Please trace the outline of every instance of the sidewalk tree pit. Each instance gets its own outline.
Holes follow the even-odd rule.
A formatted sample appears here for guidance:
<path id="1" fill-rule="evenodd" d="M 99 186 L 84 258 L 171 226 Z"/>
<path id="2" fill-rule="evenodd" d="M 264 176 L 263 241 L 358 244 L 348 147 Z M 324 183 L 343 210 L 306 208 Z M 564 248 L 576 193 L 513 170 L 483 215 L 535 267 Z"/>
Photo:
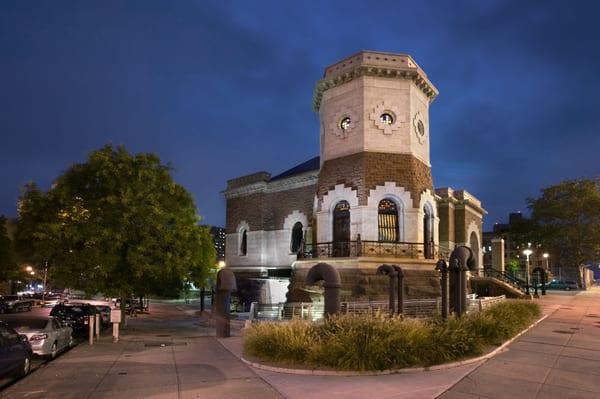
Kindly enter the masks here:
<path id="1" fill-rule="evenodd" d="M 539 306 L 533 302 L 518 300 L 508 300 L 492 306 L 484 311 L 468 314 L 460 318 L 411 319 L 380 313 L 373 315 L 340 315 L 331 317 L 319 322 L 296 320 L 288 322 L 263 322 L 252 325 L 244 334 L 244 351 L 246 356 L 282 366 L 298 366 L 342 370 L 369 371 L 431 366 L 459 360 L 480 355 L 511 338 L 535 321 L 540 315 Z"/>

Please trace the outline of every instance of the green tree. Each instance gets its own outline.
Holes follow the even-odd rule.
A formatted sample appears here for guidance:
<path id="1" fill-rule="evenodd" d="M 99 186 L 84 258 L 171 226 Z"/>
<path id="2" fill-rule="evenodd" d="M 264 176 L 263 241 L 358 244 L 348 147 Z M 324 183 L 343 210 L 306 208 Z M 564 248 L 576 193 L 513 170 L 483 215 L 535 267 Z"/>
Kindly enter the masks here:
<path id="1" fill-rule="evenodd" d="M 528 199 L 528 205 L 532 213 L 531 221 L 533 222 L 535 233 L 535 239 L 543 245 L 560 265 L 576 267 L 587 261 L 600 259 L 600 179 L 579 179 L 564 181 L 558 184 L 543 189 L 541 197 Z"/>
<path id="2" fill-rule="evenodd" d="M 43 192 L 33 184 L 26 186 L 20 199 L 16 249 L 23 258 L 37 264 L 49 263 L 49 274 L 53 280 L 68 287 L 92 293 L 101 292 L 108 295 L 123 297 L 152 295 L 177 296 L 187 281 L 202 285 L 215 264 L 215 252 L 208 229 L 200 226 L 196 208 L 190 194 L 171 178 L 171 166 L 162 164 L 155 154 L 129 154 L 124 147 L 107 146 L 91 153 L 86 163 L 72 165 L 59 177 L 47 192 Z"/>
<path id="3" fill-rule="evenodd" d="M 7 220 L 4 216 L 0 215 L 0 281 L 6 281 L 16 277 L 18 273 L 17 264 L 14 257 L 13 250 L 12 240 L 9 238 L 6 226 Z"/>
<path id="4" fill-rule="evenodd" d="M 514 275 L 522 268 L 518 259 L 510 259 L 506 264 L 506 269 L 513 275 Z"/>

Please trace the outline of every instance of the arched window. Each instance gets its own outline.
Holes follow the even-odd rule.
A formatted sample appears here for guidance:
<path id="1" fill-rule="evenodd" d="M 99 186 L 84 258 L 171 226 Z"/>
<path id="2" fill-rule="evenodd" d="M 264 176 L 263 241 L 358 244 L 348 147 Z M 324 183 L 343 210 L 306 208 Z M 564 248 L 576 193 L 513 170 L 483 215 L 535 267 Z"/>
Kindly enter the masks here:
<path id="1" fill-rule="evenodd" d="M 398 207 L 394 201 L 388 199 L 384 199 L 379 202 L 378 211 L 378 231 L 379 241 L 391 242 L 395 242 L 399 241 Z"/>
<path id="2" fill-rule="evenodd" d="M 290 248 L 292 253 L 296 253 L 299 251 L 301 244 L 303 236 L 303 226 L 301 222 L 296 222 L 293 227 L 292 231 Z"/>
<path id="3" fill-rule="evenodd" d="M 244 256 L 247 255 L 247 230 L 245 229 L 241 232 L 240 251 L 240 255 Z"/>

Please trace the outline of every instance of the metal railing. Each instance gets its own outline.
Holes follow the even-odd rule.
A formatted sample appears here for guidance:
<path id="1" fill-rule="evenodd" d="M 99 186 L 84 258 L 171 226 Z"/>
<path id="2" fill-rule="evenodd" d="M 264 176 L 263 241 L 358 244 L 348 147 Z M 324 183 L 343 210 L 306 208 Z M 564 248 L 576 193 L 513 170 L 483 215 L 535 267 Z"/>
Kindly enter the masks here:
<path id="1" fill-rule="evenodd" d="M 326 258 L 367 256 L 376 257 L 393 257 L 417 259 L 438 259 L 443 255 L 438 245 L 421 243 L 405 242 L 394 242 L 372 241 L 357 240 L 355 241 L 316 243 L 308 244 L 303 244 L 301 249 L 298 254 L 298 259 L 319 259 Z"/>
<path id="2" fill-rule="evenodd" d="M 484 277 L 490 277 L 495 278 L 504 282 L 524 292 L 527 290 L 527 282 L 509 273 L 499 271 L 495 269 L 484 269 Z"/>
<path id="3" fill-rule="evenodd" d="M 310 303 L 293 303 L 261 304 L 253 301 L 250 310 L 250 320 L 288 320 L 292 319 L 315 320 L 321 320 L 324 316 L 324 305 L 322 302 Z M 430 298 L 428 299 L 412 299 L 404 300 L 404 310 L 403 315 L 408 317 L 421 318 L 433 317 L 441 312 L 441 298 Z M 385 313 L 389 312 L 389 301 L 359 301 L 355 302 L 342 302 L 340 314 L 374 314 L 380 312 Z"/>
<path id="4" fill-rule="evenodd" d="M 478 297 L 474 294 L 467 297 L 467 312 L 482 311 L 496 304 L 506 300 L 506 296 L 504 295 L 493 297 Z"/>

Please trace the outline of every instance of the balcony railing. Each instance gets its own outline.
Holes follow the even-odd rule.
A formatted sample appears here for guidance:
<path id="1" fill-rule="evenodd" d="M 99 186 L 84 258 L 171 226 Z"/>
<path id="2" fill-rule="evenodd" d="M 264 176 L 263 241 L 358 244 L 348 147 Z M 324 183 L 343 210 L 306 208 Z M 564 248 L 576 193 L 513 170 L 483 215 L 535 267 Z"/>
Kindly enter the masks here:
<path id="1" fill-rule="evenodd" d="M 392 242 L 370 241 L 357 240 L 357 241 L 304 244 L 298 254 L 298 259 L 316 259 L 346 257 L 390 257 L 420 259 L 439 259 L 442 254 L 438 245 L 431 244 L 404 242 Z"/>

